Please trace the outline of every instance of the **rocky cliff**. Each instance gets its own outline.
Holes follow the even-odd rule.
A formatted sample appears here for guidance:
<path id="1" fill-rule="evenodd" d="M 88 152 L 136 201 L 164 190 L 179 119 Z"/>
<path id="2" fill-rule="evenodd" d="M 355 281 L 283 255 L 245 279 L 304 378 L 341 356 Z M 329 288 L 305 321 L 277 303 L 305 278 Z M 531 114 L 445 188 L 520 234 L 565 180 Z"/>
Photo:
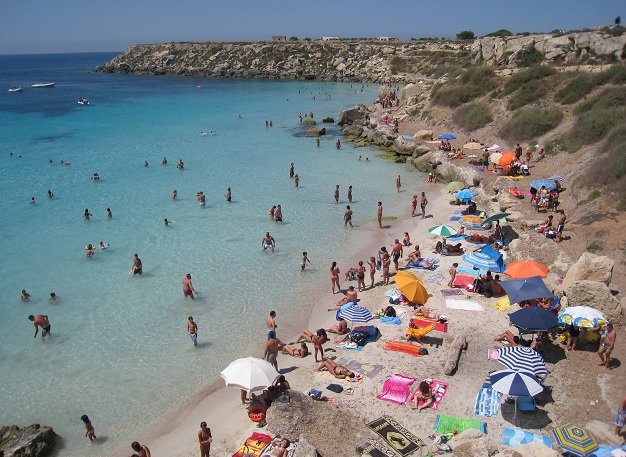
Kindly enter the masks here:
<path id="1" fill-rule="evenodd" d="M 622 27 L 567 33 L 545 34 L 530 34 L 508 37 L 486 37 L 471 41 L 438 41 L 422 40 L 382 42 L 375 40 L 353 40 L 274 42 L 228 42 L 174 43 L 130 46 L 127 51 L 94 70 L 100 72 L 215 77 L 316 80 L 325 81 L 353 81 L 391 84 L 416 82 L 433 75 L 434 68 L 448 66 L 465 67 L 473 62 L 509 68 L 541 61 L 564 65 L 605 63 L 623 59 L 626 36 Z"/>

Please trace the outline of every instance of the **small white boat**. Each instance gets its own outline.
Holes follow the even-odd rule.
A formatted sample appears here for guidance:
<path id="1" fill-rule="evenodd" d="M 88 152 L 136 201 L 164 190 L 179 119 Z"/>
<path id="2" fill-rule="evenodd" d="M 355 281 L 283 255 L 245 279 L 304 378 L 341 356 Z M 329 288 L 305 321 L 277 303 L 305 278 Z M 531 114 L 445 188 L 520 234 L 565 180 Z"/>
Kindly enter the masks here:
<path id="1" fill-rule="evenodd" d="M 41 83 L 33 84 L 32 83 L 31 88 L 45 88 L 54 87 L 55 83 L 53 82 L 51 83 Z"/>
<path id="2" fill-rule="evenodd" d="M 24 89 L 20 86 L 16 86 L 18 87 L 12 87 L 9 89 L 7 90 L 10 92 L 22 92 L 23 90 Z"/>
<path id="3" fill-rule="evenodd" d="M 78 104 L 83 105 L 89 105 L 90 103 L 88 99 L 82 97 L 78 100 Z"/>

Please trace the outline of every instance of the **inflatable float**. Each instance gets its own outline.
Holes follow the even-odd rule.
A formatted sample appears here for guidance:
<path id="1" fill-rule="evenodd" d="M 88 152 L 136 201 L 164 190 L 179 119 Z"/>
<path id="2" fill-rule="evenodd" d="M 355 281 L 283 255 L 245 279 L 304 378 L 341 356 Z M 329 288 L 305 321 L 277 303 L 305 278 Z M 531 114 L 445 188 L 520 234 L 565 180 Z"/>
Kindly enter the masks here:
<path id="1" fill-rule="evenodd" d="M 407 342 L 395 341 L 387 341 L 383 347 L 384 350 L 396 351 L 406 353 L 418 357 L 422 356 L 419 352 L 421 346 L 415 345 Z"/>

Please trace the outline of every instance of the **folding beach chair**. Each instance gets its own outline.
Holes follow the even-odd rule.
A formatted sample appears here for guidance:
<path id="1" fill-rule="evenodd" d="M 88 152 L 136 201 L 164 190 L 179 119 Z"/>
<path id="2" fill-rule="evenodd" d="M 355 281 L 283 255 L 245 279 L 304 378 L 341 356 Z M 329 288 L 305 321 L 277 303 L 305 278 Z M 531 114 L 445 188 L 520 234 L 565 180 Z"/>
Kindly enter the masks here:
<path id="1" fill-rule="evenodd" d="M 409 340 L 412 338 L 416 339 L 419 342 L 423 344 L 425 336 L 434 329 L 435 324 L 431 324 L 426 327 L 421 328 L 417 327 L 410 327 L 407 329 L 406 336 Z"/>
<path id="2" fill-rule="evenodd" d="M 516 402 L 517 404 L 517 408 L 522 412 L 535 412 L 535 402 L 533 397 L 531 396 L 522 396 L 518 397 Z"/>

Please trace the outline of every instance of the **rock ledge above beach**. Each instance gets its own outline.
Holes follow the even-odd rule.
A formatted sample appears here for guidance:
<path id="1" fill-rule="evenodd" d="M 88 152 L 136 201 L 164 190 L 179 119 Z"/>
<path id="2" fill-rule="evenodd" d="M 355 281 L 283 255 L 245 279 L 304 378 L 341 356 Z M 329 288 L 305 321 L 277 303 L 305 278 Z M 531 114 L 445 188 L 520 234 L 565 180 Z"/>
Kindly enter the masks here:
<path id="1" fill-rule="evenodd" d="M 52 454 L 58 436 L 51 427 L 38 424 L 33 424 L 29 426 L 21 428 L 15 425 L 0 427 L 0 450 L 4 451 L 6 457 L 22 456 L 41 457 L 46 457 Z"/>

